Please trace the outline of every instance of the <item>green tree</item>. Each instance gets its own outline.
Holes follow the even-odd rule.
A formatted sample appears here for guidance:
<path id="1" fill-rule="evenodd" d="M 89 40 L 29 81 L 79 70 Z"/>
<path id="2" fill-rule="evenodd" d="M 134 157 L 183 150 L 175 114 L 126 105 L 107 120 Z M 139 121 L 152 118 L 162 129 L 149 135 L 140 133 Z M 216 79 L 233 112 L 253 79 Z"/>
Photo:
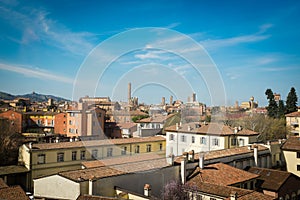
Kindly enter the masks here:
<path id="1" fill-rule="evenodd" d="M 18 160 L 19 147 L 21 146 L 24 141 L 24 137 L 19 133 L 16 132 L 12 123 L 13 122 L 9 120 L 0 118 L 0 123 L 0 166 L 9 165 L 16 165 Z"/>
<path id="2" fill-rule="evenodd" d="M 278 106 L 274 98 L 274 95 L 271 89 L 267 89 L 265 93 L 266 96 L 267 94 L 267 98 L 269 101 L 269 105 L 267 106 L 268 116 L 274 118 L 276 118 L 278 115 Z"/>
<path id="3" fill-rule="evenodd" d="M 285 109 L 284 102 L 283 100 L 280 100 L 278 106 L 278 113 L 277 114 L 278 118 L 284 118 L 285 114 L 284 116 L 285 113 Z"/>
<path id="4" fill-rule="evenodd" d="M 295 89 L 296 88 L 292 87 L 287 97 L 286 104 L 286 113 L 289 113 L 297 111 L 297 102 L 298 100 Z"/>
<path id="5" fill-rule="evenodd" d="M 261 141 L 265 142 L 269 140 L 281 139 L 286 138 L 287 133 L 288 135 L 288 130 L 286 126 L 285 119 L 286 118 L 275 118 L 266 116 L 262 114 L 253 114 L 253 116 L 248 116 L 241 119 L 233 122 L 232 126 L 235 127 L 241 126 L 244 128 L 260 133 L 258 140 Z"/>

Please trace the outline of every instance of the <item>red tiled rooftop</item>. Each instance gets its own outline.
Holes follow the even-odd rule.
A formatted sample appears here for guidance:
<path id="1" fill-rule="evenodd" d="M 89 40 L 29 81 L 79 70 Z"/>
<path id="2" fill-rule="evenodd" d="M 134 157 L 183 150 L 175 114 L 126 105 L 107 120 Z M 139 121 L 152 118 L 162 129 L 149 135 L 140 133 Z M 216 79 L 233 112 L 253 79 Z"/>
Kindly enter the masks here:
<path id="1" fill-rule="evenodd" d="M 237 199 L 240 200 L 273 200 L 274 198 L 270 196 L 251 190 L 243 189 L 231 186 L 225 186 L 202 182 L 197 185 L 195 185 L 188 183 L 188 185 L 195 189 L 199 192 L 218 196 L 225 198 L 226 200 L 230 200 L 230 196 L 231 194 L 236 193 L 237 195 Z"/>
<path id="2" fill-rule="evenodd" d="M 128 122 L 126 123 L 118 123 L 117 126 L 118 126 L 122 129 L 127 129 L 137 126 L 136 123 Z"/>
<path id="3" fill-rule="evenodd" d="M 145 118 L 138 121 L 138 123 L 151 123 L 149 122 L 156 123 L 162 123 L 171 117 L 172 117 L 176 114 L 171 114 L 169 115 L 155 115 L 152 117 Z"/>
<path id="4" fill-rule="evenodd" d="M 98 146 L 115 145 L 123 144 L 138 143 L 150 142 L 161 141 L 165 141 L 165 138 L 161 136 L 152 136 L 154 137 L 150 137 L 130 138 L 113 139 L 97 140 L 83 141 L 69 142 L 49 143 L 45 143 L 33 144 L 32 147 L 33 150 L 38 150 L 57 149 L 71 148 L 86 147 Z"/>
<path id="5" fill-rule="evenodd" d="M 12 187 L 1 188 L 0 191 L 0 199 L 11 200 L 29 200 L 29 198 L 24 191 L 20 186 L 10 186 Z"/>
<path id="6" fill-rule="evenodd" d="M 251 167 L 248 171 L 254 174 L 260 175 L 259 179 L 260 179 L 264 181 L 261 186 L 264 190 L 265 189 L 273 191 L 278 191 L 280 188 L 285 182 L 292 174 L 290 173 L 289 172 L 276 170 L 263 168 Z"/>
<path id="7" fill-rule="evenodd" d="M 293 112 L 285 115 L 287 117 L 300 117 L 300 112 L 296 111 L 297 112 Z"/>
<path id="8" fill-rule="evenodd" d="M 163 158 L 166 158 L 163 156 L 161 156 L 155 153 L 145 153 L 141 154 L 137 154 L 125 156 L 118 157 L 105 159 L 90 161 L 88 161 L 82 162 L 82 165 L 87 168 L 91 168 L 105 166 L 118 165 L 116 164 L 132 163 L 142 161 L 151 160 L 155 162 L 155 160 Z"/>
<path id="9" fill-rule="evenodd" d="M 213 164 L 206 166 L 202 169 L 201 170 L 198 166 L 196 169 L 190 176 L 188 182 L 195 184 L 193 185 L 198 185 L 199 183 L 204 182 L 211 183 L 219 185 L 228 186 L 247 181 L 258 177 L 260 176 L 231 166 L 226 164 L 220 163 L 215 163 L 217 164 Z"/>
<path id="10" fill-rule="evenodd" d="M 114 165 L 99 167 L 70 171 L 58 173 L 62 176 L 77 182 L 84 181 L 86 181 L 90 179 L 99 179 L 107 177 L 116 176 L 129 173 L 142 172 L 157 169 L 163 168 L 169 166 L 169 164 L 167 163 L 165 158 L 160 158 L 162 159 L 151 160 L 129 163 L 125 163 L 117 165 Z"/>
<path id="11" fill-rule="evenodd" d="M 206 160 L 210 160 L 219 158 L 232 156 L 244 154 L 253 153 L 254 150 L 253 149 L 249 149 L 248 146 L 242 146 L 244 147 L 231 148 L 229 149 L 217 150 L 206 152 L 205 151 L 205 155 L 204 159 Z M 258 149 L 258 152 L 268 150 L 268 148 L 262 145 L 257 145 Z M 199 160 L 199 153 L 195 153 L 194 158 L 195 160 Z M 180 163 L 180 160 L 182 156 L 180 156 L 175 159 L 175 162 Z"/>
<path id="12" fill-rule="evenodd" d="M 4 188 L 8 187 L 8 186 L 1 177 L 0 180 L 0 188 Z"/>
<path id="13" fill-rule="evenodd" d="M 177 131 L 176 129 L 176 125 L 166 128 L 166 131 L 173 132 L 181 132 L 190 133 L 201 134 L 220 135 L 234 135 L 232 134 L 239 135 L 258 135 L 259 133 L 246 129 L 243 129 L 239 131 L 235 134 L 234 132 L 234 128 L 231 127 L 223 124 L 224 123 L 215 123 L 201 124 L 193 122 L 194 123 L 189 123 L 181 125 Z"/>
<path id="14" fill-rule="evenodd" d="M 281 149 L 284 150 L 296 151 L 300 151 L 300 137 L 290 137 L 290 139 L 289 137 L 283 145 L 282 145 Z"/>

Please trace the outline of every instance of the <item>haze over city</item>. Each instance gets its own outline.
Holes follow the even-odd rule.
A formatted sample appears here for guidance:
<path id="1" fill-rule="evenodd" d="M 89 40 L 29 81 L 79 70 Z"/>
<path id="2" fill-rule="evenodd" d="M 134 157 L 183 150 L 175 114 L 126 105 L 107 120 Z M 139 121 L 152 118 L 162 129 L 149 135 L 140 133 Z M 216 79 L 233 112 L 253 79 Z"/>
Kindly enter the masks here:
<path id="1" fill-rule="evenodd" d="M 135 1 L 35 1 L 10 1 L 2 0 L 0 4 L 0 25 L 1 29 L 0 50 L 0 91 L 8 92 L 14 94 L 22 94 L 35 92 L 60 96 L 69 99 L 73 99 L 74 84 L 90 53 L 98 45 L 116 35 L 136 28 L 155 27 L 173 31 L 186 36 L 203 46 L 203 50 L 215 65 L 224 85 L 227 105 L 233 105 L 236 100 L 240 102 L 248 100 L 253 95 L 261 107 L 268 104 L 265 94 L 266 89 L 271 88 L 274 92 L 280 93 L 284 101 L 291 87 L 300 88 L 299 78 L 300 32 L 299 17 L 300 1 L 244 1 L 241 5 L 240 1 L 228 1 L 224 2 L 216 1 L 151 1 L 147 2 Z M 129 52 L 113 61 L 102 76 L 98 75 L 99 81 L 92 92 L 85 92 L 91 96 L 112 96 L 117 100 L 126 101 L 126 92 L 127 82 L 132 82 L 133 96 L 139 97 L 139 102 L 152 103 L 159 103 L 162 96 L 168 97 L 171 95 L 186 102 L 188 96 L 195 92 L 197 96 L 197 100 L 208 105 L 214 104 L 205 78 L 194 72 L 190 64 L 177 54 L 156 49 L 146 48 Z M 157 80 L 164 79 L 176 82 L 181 87 L 180 80 L 185 80 L 191 88 L 184 93 L 174 93 L 167 84 L 157 84 Z M 173 38 L 164 37 L 160 42 L 166 46 L 179 42 Z M 145 79 L 152 76 L 157 78 L 150 84 L 140 84 Z M 144 40 L 144 35 L 138 35 L 135 42 L 138 43 Z M 113 92 L 118 82 L 122 92 Z M 155 46 L 155 34 L 153 34 L 153 43 L 147 43 L 148 47 Z M 121 44 L 130 46 L 130 41 Z M 171 69 L 174 74 L 168 78 Z M 130 77 L 125 76 L 133 71 Z M 114 48 L 119 48 L 117 43 Z M 121 78 L 126 84 L 122 84 Z M 107 51 L 111 49 L 101 49 Z"/>

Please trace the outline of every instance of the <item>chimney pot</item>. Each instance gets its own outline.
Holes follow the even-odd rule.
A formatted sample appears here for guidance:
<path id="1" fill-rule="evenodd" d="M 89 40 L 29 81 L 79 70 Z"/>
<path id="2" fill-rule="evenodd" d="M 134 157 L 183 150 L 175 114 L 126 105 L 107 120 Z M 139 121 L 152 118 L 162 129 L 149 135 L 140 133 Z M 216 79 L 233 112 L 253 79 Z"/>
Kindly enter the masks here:
<path id="1" fill-rule="evenodd" d="M 144 195 L 148 197 L 150 197 L 151 192 L 151 188 L 150 184 L 145 184 L 144 187 Z"/>

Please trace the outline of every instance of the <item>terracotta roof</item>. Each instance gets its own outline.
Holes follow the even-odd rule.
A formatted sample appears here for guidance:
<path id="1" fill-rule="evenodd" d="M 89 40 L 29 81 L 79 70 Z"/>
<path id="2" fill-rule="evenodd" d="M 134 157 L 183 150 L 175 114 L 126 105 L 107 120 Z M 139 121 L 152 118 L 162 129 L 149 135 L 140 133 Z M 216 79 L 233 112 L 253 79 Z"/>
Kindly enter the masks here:
<path id="1" fill-rule="evenodd" d="M 283 145 L 282 145 L 281 149 L 284 150 L 299 151 L 300 151 L 300 137 L 290 137 L 290 139 L 289 137 Z"/>
<path id="2" fill-rule="evenodd" d="M 204 159 L 206 160 L 209 160 L 226 157 L 238 155 L 244 154 L 253 153 L 254 150 L 253 149 L 249 149 L 248 146 L 242 146 L 244 147 L 231 148 L 229 149 L 217 150 L 206 152 L 205 151 L 205 155 Z M 258 149 L 258 152 L 268 150 L 268 148 L 262 145 L 257 145 Z M 194 158 L 195 160 L 199 160 L 199 153 L 195 153 Z M 175 162 L 180 163 L 181 157 L 183 156 L 178 156 L 180 157 L 176 157 Z"/>
<path id="3" fill-rule="evenodd" d="M 127 129 L 137 126 L 136 123 L 128 122 L 126 123 L 118 123 L 117 126 L 118 126 L 122 129 Z"/>
<path id="4" fill-rule="evenodd" d="M 297 112 L 293 112 L 285 115 L 287 117 L 300 117 L 300 112 L 296 111 Z"/>
<path id="5" fill-rule="evenodd" d="M 105 197 L 99 196 L 89 195 L 83 194 L 85 195 L 81 195 L 76 199 L 79 200 L 114 200 L 119 198 L 109 197 Z"/>
<path id="6" fill-rule="evenodd" d="M 259 179 L 263 180 L 264 181 L 261 186 L 263 190 L 264 189 L 274 191 L 278 191 L 283 184 L 285 184 L 285 181 L 293 174 L 289 173 L 290 172 L 276 170 L 263 168 L 251 167 L 248 171 L 255 174 L 260 175 Z M 300 183 L 300 178 L 299 181 Z"/>
<path id="7" fill-rule="evenodd" d="M 0 189 L 3 188 L 9 187 L 8 186 L 1 177 L 0 179 Z"/>
<path id="8" fill-rule="evenodd" d="M 195 122 L 191 123 L 183 124 L 177 131 L 176 129 L 176 125 L 166 128 L 166 131 L 173 132 L 181 132 L 190 133 L 201 134 L 220 135 L 259 135 L 259 133 L 247 129 L 243 129 L 239 131 L 235 134 L 234 132 L 234 128 L 231 127 L 223 124 L 224 123 L 215 123 L 203 124 L 199 124 L 199 122 Z"/>
<path id="9" fill-rule="evenodd" d="M 208 194 L 219 196 L 229 200 L 231 194 L 236 193 L 237 195 L 237 199 L 240 200 L 273 200 L 274 198 L 270 196 L 251 190 L 243 189 L 231 186 L 225 186 L 202 182 L 197 185 L 190 185 L 190 183 L 188 183 L 192 188 L 196 188 L 197 191 L 202 192 Z"/>
<path id="10" fill-rule="evenodd" d="M 9 166 L 1 166 L 0 169 L 0 176 L 3 175 L 11 174 L 24 173 L 29 172 L 29 170 L 24 166 L 15 165 L 11 165 Z"/>
<path id="11" fill-rule="evenodd" d="M 136 162 L 131 163 L 127 163 L 116 165 L 107 166 L 92 168 L 78 170 L 62 172 L 58 174 L 69 179 L 77 182 L 86 181 L 90 179 L 95 179 L 95 180 L 107 177 L 116 176 L 125 174 L 129 173 L 142 172 L 150 170 L 158 169 L 169 166 L 168 162 L 167 164 L 165 157 L 161 159 L 156 159 L 155 162 L 153 160 Z"/>
<path id="12" fill-rule="evenodd" d="M 148 115 L 147 113 L 137 110 L 130 111 L 122 110 L 117 110 L 113 111 L 107 112 L 107 114 L 112 114 L 116 116 L 144 116 Z"/>
<path id="13" fill-rule="evenodd" d="M 150 142 L 161 141 L 165 141 L 165 138 L 161 136 L 153 136 L 151 137 L 129 138 L 114 139 L 96 140 L 83 141 L 69 142 L 49 143 L 45 143 L 33 144 L 32 147 L 33 150 L 38 150 L 57 149 L 75 148 L 82 147 L 103 146 L 110 145 L 117 145 L 122 144 L 139 143 Z"/>
<path id="14" fill-rule="evenodd" d="M 156 123 L 162 123 L 168 119 L 169 118 L 174 116 L 176 114 L 172 114 L 168 115 L 155 115 L 152 117 L 145 118 L 138 121 L 138 123 L 151 123 L 149 122 Z"/>
<path id="15" fill-rule="evenodd" d="M 29 200 L 29 198 L 20 186 L 14 186 L 10 187 L 2 188 L 0 190 L 0 199 L 11 200 Z"/>
<path id="16" fill-rule="evenodd" d="M 91 168 L 105 166 L 109 166 L 118 164 L 131 163 L 142 161 L 150 160 L 154 161 L 158 159 L 165 158 L 164 156 L 161 156 L 155 153 L 144 153 L 142 154 L 137 154 L 125 156 L 118 157 L 105 159 L 90 161 L 88 161 L 82 162 L 82 165 L 87 168 Z"/>
<path id="17" fill-rule="evenodd" d="M 213 164 L 206 166 L 202 169 L 201 170 L 198 166 L 194 171 L 188 178 L 188 182 L 192 183 L 195 185 L 197 185 L 202 182 L 206 182 L 215 184 L 219 185 L 228 186 L 247 181 L 259 177 L 259 175 L 253 174 L 226 164 L 220 163 L 215 163 L 217 164 Z"/>

